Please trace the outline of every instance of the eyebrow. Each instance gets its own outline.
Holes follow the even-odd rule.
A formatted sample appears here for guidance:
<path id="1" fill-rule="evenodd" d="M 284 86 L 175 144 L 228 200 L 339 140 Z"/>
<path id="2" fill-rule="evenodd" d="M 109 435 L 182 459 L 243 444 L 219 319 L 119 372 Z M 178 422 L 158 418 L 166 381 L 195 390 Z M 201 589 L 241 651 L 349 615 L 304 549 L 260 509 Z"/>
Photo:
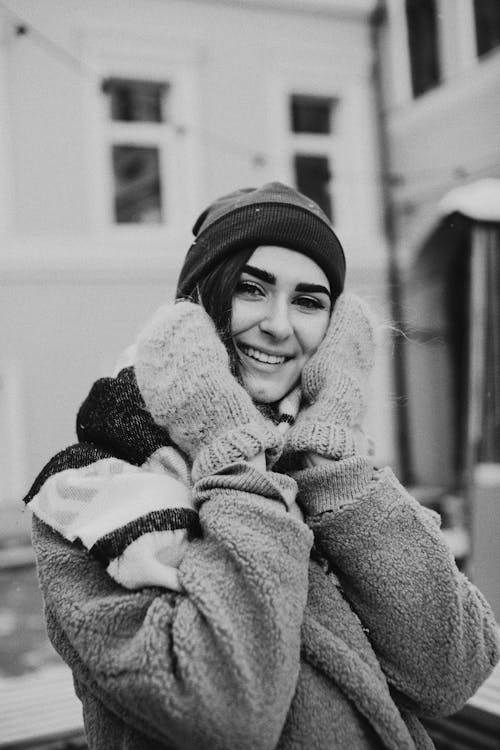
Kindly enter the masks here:
<path id="1" fill-rule="evenodd" d="M 273 285 L 276 285 L 276 276 L 273 274 L 263 269 L 249 265 L 245 265 L 242 270 L 243 271 L 263 281 Z M 327 295 L 331 300 L 331 292 L 323 285 L 301 282 L 296 285 L 295 291 L 309 293 L 321 293 Z"/>

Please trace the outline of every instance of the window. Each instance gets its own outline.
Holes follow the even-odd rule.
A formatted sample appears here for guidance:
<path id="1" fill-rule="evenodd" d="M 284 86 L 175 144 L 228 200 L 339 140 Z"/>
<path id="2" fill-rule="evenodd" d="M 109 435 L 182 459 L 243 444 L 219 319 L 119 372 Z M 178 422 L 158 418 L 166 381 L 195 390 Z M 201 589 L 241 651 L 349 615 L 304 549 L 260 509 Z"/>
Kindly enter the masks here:
<path id="1" fill-rule="evenodd" d="M 155 147 L 150 147 L 123 145 L 113 145 L 112 150 L 114 185 L 114 215 L 117 223 L 161 223 L 162 219 L 161 196 L 161 185 L 159 161 L 159 149 Z"/>
<path id="2" fill-rule="evenodd" d="M 331 122 L 332 108 L 330 99 L 318 97 L 294 95 L 291 100 L 292 131 L 296 133 L 304 133 L 327 134 L 331 132 Z"/>
<path id="3" fill-rule="evenodd" d="M 332 217 L 332 200 L 330 190 L 330 185 L 331 175 L 328 158 L 323 156 L 315 156 L 296 154 L 294 161 L 296 186 L 300 192 L 304 193 L 318 204 L 331 220 Z"/>
<path id="4" fill-rule="evenodd" d="M 289 103 L 292 146 L 292 168 L 296 187 L 320 206 L 329 218 L 333 220 L 334 211 L 333 184 L 332 180 L 335 143 L 334 132 L 334 119 L 336 100 L 330 97 L 315 96 L 303 94 L 292 94 Z"/>
<path id="5" fill-rule="evenodd" d="M 103 83 L 103 91 L 108 99 L 108 124 L 110 136 L 109 156 L 112 179 L 112 217 L 115 224 L 162 224 L 165 220 L 165 195 L 164 164 L 167 157 L 169 130 L 166 111 L 168 87 L 164 82 L 158 82 L 132 79 L 110 78 Z"/>
<path id="6" fill-rule="evenodd" d="M 482 56 L 500 45 L 500 4 L 499 0 L 474 0 L 474 11 L 477 52 L 478 56 Z"/>
<path id="7" fill-rule="evenodd" d="M 109 95 L 111 115 L 112 120 L 132 122 L 164 122 L 163 105 L 163 94 L 165 90 L 165 85 L 146 81 L 111 79 L 104 84 L 104 90 Z"/>
<path id="8" fill-rule="evenodd" d="M 438 43 L 437 17 L 435 0 L 406 0 L 406 14 L 413 95 L 417 97 L 440 83 L 441 78 Z"/>

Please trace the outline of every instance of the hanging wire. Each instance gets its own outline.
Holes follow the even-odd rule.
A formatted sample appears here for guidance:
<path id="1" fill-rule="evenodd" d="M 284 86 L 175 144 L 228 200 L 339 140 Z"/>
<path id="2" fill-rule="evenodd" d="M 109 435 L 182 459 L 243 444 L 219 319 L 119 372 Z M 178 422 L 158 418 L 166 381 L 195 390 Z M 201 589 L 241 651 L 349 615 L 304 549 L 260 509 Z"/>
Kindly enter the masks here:
<path id="1" fill-rule="evenodd" d="M 100 76 L 100 73 L 92 68 L 44 33 L 32 24 L 26 20 L 0 0 L 0 7 L 12 20 L 14 24 L 14 30 L 17 36 L 32 36 L 34 41 L 52 57 L 65 65 L 70 67 L 78 72 L 92 77 L 93 79 Z"/>
<path id="2" fill-rule="evenodd" d="M 37 45 L 41 48 L 51 57 L 77 73 L 94 81 L 104 81 L 106 77 L 103 73 L 95 69 L 62 46 L 6 5 L 4 1 L 0 0 L 0 6 L 11 19 L 14 25 L 14 30 L 17 36 L 30 36 Z M 189 132 L 201 135 L 215 143 L 219 143 L 225 147 L 227 153 L 232 153 L 252 159 L 255 164 L 262 165 L 267 161 L 268 156 L 249 148 L 236 139 L 204 128 L 192 126 L 188 129 L 185 125 L 172 122 L 172 126 L 178 135 L 184 135 Z M 154 92 L 146 92 L 145 96 L 154 96 Z"/>
<path id="3" fill-rule="evenodd" d="M 441 183 L 445 182 L 445 186 L 454 181 L 462 181 L 470 176 L 476 177 L 480 171 L 493 171 L 500 166 L 499 161 L 491 161 L 499 158 L 497 150 L 483 156 L 488 163 L 482 168 L 475 165 L 470 175 L 468 167 L 461 162 L 454 167 L 448 166 L 413 169 L 390 174 L 375 171 L 374 175 L 379 179 L 387 180 L 393 190 L 404 192 L 407 188 L 412 197 L 431 195 L 439 191 Z M 17 37 L 28 36 L 51 57 L 80 75 L 102 84 L 107 79 L 104 74 L 79 58 L 10 8 L 4 1 L 0 0 L 0 7 L 12 20 Z M 193 133 L 203 137 L 213 143 L 222 146 L 224 153 L 231 154 L 250 159 L 255 166 L 263 166 L 274 158 L 270 155 L 250 148 L 237 139 L 208 129 L 193 125 L 189 127 L 181 123 L 171 122 L 171 126 L 177 134 L 181 136 Z M 366 174 L 353 170 L 347 170 L 343 174 L 354 179 L 367 179 Z M 426 187 L 426 183 L 432 182 L 433 177 L 441 178 L 439 183 Z M 144 92 L 144 96 L 154 96 L 154 92 Z M 421 186 L 420 191 L 415 192 L 414 188 Z M 497 134 L 496 126 L 492 133 Z"/>

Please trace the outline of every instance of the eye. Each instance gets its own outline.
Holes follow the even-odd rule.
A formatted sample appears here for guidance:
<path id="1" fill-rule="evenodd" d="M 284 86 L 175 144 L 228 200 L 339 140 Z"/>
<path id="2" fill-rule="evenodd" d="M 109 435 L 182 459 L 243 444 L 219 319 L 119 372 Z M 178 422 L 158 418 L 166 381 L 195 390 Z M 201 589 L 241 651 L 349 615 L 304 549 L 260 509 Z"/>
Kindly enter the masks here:
<path id="1" fill-rule="evenodd" d="M 305 296 L 301 296 L 294 299 L 294 304 L 309 311 L 322 310 L 327 309 L 327 304 L 320 299 L 315 297 Z"/>
<path id="2" fill-rule="evenodd" d="M 259 285 L 251 281 L 245 280 L 240 280 L 237 285 L 235 290 L 236 294 L 249 298 L 256 298 L 264 295 L 263 291 Z"/>

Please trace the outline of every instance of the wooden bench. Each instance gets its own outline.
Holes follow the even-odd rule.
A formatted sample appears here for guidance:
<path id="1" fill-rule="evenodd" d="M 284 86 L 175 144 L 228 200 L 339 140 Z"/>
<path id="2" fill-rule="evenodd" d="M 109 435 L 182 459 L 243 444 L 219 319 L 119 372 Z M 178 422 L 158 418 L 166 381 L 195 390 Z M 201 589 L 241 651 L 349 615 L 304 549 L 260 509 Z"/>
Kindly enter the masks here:
<path id="1" fill-rule="evenodd" d="M 5 750 L 26 750 L 36 748 L 43 750 L 67 750 L 86 747 L 80 702 L 74 694 L 71 672 L 64 664 L 45 667 L 40 670 L 17 677 L 0 677 L 0 749 Z"/>

